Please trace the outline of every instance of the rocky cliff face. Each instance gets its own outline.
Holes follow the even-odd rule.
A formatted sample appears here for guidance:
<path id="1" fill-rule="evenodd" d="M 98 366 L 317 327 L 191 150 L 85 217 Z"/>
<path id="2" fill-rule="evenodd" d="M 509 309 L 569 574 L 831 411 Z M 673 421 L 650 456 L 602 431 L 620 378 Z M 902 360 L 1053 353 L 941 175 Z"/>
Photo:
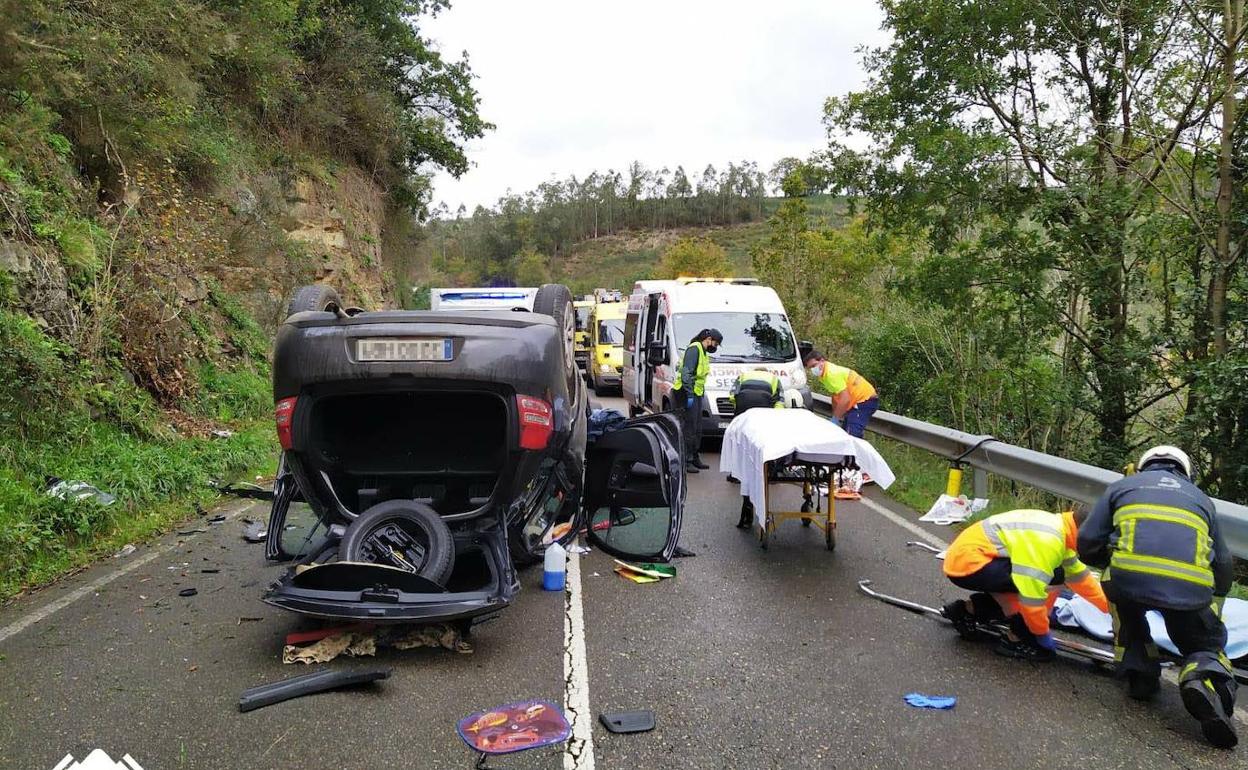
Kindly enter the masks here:
<path id="1" fill-rule="evenodd" d="M 296 286 L 312 282 L 336 286 L 347 303 L 371 309 L 393 304 L 392 289 L 382 252 L 383 231 L 387 210 L 384 193 L 356 168 L 347 168 L 330 175 L 297 174 L 278 178 L 257 179 L 235 191 L 234 224 L 228 258 L 224 263 L 203 265 L 208 273 L 215 275 L 225 289 L 240 298 L 266 327 L 281 320 L 287 297 Z"/>

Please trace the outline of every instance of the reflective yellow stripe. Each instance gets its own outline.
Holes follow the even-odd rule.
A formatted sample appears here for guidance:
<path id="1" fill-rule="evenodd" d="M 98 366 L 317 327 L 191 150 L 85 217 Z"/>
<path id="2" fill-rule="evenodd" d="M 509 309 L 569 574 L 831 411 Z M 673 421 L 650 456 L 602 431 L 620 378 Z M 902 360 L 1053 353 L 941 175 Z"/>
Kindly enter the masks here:
<path id="1" fill-rule="evenodd" d="M 1130 504 L 1117 509 L 1114 514 L 1115 524 L 1120 514 L 1124 514 L 1132 517 L 1141 516 L 1145 518 L 1174 517 L 1185 520 L 1188 525 L 1207 531 L 1208 523 L 1203 517 L 1191 511 L 1172 506 L 1149 504 Z"/>
<path id="2" fill-rule="evenodd" d="M 1141 512 L 1126 514 L 1119 512 L 1114 515 L 1114 525 L 1121 526 L 1128 522 L 1134 524 L 1139 521 L 1158 521 L 1188 527 L 1202 534 L 1207 533 L 1208 527 L 1205 522 L 1195 523 L 1185 517 L 1176 516 L 1168 513 L 1147 513 Z"/>
<path id="3" fill-rule="evenodd" d="M 1165 558 L 1126 553 L 1118 551 L 1111 558 L 1111 566 L 1119 570 L 1148 574 L 1191 582 L 1207 587 L 1212 587 L 1214 583 L 1212 571 L 1210 569 Z"/>

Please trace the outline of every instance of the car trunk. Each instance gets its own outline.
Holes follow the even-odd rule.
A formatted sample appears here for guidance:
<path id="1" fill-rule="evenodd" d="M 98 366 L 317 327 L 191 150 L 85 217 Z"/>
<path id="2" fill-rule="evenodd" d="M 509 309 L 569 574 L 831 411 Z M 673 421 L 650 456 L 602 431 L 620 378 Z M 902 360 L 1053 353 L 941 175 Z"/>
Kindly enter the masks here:
<path id="1" fill-rule="evenodd" d="M 445 587 L 400 569 L 376 564 L 330 561 L 298 571 L 291 570 L 273 585 L 264 600 L 274 606 L 308 615 L 339 620 L 364 620 L 380 623 L 407 623 L 468 618 L 498 610 L 510 602 L 517 588 L 512 569 L 506 562 L 506 546 L 500 535 L 486 535 L 477 541 L 457 545 L 456 565 Z"/>
<path id="2" fill-rule="evenodd" d="M 394 391 L 324 395 L 314 400 L 309 425 L 307 455 L 315 469 L 326 473 L 338 497 L 347 508 L 358 512 L 379 501 L 390 499 L 426 499 L 444 516 L 480 509 L 492 496 L 508 459 L 510 416 L 506 402 L 498 393 L 471 391 L 398 390 Z"/>

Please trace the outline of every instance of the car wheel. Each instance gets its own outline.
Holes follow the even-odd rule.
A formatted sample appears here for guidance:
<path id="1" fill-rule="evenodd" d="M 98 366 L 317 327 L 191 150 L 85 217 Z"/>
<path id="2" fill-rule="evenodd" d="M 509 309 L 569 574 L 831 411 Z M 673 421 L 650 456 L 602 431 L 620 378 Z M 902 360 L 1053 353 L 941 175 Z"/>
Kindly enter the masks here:
<path id="1" fill-rule="evenodd" d="M 569 396 L 574 397 L 579 370 L 575 358 L 575 316 L 571 292 L 566 286 L 559 284 L 545 284 L 538 290 L 534 303 L 534 312 L 550 316 L 561 330 L 564 372 L 568 383 Z"/>
<path id="2" fill-rule="evenodd" d="M 290 300 L 287 310 L 288 316 L 299 312 L 312 311 L 331 311 L 342 306 L 342 301 L 337 291 L 331 287 L 324 285 L 317 284 L 302 286 L 296 290 Z"/>
<path id="3" fill-rule="evenodd" d="M 455 552 L 453 537 L 447 525 L 429 505 L 410 500 L 390 500 L 373 506 L 360 515 L 346 530 L 339 547 L 340 558 L 345 561 L 373 563 L 402 568 L 444 586 L 453 569 Z"/>

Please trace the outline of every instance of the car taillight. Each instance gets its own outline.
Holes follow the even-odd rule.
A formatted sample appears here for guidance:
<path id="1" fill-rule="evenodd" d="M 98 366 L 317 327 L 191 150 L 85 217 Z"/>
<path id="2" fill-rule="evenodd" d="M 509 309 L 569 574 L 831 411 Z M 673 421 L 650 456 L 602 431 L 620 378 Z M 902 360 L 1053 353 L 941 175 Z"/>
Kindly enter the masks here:
<path id="1" fill-rule="evenodd" d="M 553 414 L 551 406 L 545 401 L 534 397 L 519 395 L 517 401 L 520 426 L 519 439 L 521 449 L 538 450 L 546 448 L 553 431 Z"/>
<path id="2" fill-rule="evenodd" d="M 296 404 L 296 396 L 278 400 L 274 411 L 277 433 L 282 449 L 287 450 L 292 449 L 292 434 L 293 416 Z"/>

